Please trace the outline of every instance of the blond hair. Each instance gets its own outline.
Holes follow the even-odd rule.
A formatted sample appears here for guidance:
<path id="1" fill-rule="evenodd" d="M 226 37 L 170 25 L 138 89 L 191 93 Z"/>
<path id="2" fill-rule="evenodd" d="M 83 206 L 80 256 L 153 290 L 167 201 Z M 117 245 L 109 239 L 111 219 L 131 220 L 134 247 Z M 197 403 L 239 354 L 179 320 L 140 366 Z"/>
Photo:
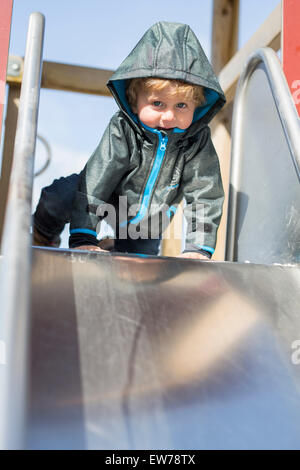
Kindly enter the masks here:
<path id="1" fill-rule="evenodd" d="M 190 84 L 185 82 L 181 80 L 167 79 L 157 78 L 136 78 L 129 81 L 126 90 L 126 96 L 129 103 L 132 109 L 136 107 L 138 94 L 141 90 L 150 91 L 158 90 L 162 90 L 170 84 L 173 88 L 170 95 L 179 94 L 183 96 L 187 99 L 191 100 L 197 105 L 195 106 L 200 106 L 205 103 L 205 99 L 204 90 L 202 86 Z"/>

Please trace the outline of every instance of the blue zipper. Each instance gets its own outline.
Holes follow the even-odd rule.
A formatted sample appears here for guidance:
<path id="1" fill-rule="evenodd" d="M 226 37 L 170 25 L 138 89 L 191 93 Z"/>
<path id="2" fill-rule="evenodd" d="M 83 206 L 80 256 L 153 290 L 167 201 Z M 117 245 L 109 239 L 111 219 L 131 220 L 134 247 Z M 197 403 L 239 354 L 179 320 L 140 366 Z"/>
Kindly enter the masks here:
<path id="1" fill-rule="evenodd" d="M 159 138 L 159 143 L 153 166 L 144 191 L 141 206 L 139 211 L 135 217 L 128 223 L 132 224 L 137 224 L 145 217 L 151 198 L 152 192 L 159 174 L 167 146 L 168 138 L 167 136 L 163 137 L 160 131 L 155 129 L 151 129 L 151 131 L 157 134 Z M 127 220 L 124 222 L 119 225 L 123 227 L 127 224 Z"/>

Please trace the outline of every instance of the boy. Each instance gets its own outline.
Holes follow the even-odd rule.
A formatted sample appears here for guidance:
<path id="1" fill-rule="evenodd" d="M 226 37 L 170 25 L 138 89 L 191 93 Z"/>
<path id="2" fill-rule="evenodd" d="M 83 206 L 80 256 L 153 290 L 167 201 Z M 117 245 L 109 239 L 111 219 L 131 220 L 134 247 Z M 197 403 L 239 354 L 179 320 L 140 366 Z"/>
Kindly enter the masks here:
<path id="1" fill-rule="evenodd" d="M 115 251 L 134 253 L 157 254 L 162 233 L 165 228 L 166 215 L 170 222 L 182 197 L 186 199 L 185 215 L 188 223 L 185 251 L 181 256 L 208 260 L 214 252 L 217 231 L 221 216 L 224 196 L 217 156 L 210 138 L 210 131 L 207 124 L 225 103 L 225 97 L 206 57 L 195 35 L 187 24 L 160 22 L 150 28 L 113 75 L 107 84 L 120 109 L 112 118 L 99 145 L 80 174 L 56 181 L 48 188 L 44 189 L 34 219 L 36 236 L 45 236 L 55 243 L 65 223 L 71 218 L 69 247 L 74 248 L 102 251 L 98 244 L 96 229 L 100 221 L 108 214 L 116 230 Z M 110 208 L 117 212 L 111 216 Z"/>

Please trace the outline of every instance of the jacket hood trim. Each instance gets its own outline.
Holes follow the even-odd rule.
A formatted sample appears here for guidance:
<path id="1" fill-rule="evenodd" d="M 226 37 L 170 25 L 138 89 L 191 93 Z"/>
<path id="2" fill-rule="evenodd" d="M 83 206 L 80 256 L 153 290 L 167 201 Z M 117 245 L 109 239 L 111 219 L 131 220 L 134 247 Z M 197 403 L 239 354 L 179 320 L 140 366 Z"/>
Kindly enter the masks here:
<path id="1" fill-rule="evenodd" d="M 194 85 L 199 85 L 211 89 L 215 90 L 225 101 L 225 97 L 223 92 L 219 84 L 215 81 L 209 80 L 200 74 L 197 75 L 183 70 L 176 69 L 169 67 L 171 68 L 158 68 L 154 69 L 148 68 L 138 68 L 120 72 L 116 71 L 108 81 L 107 84 L 108 85 L 117 81 L 125 80 L 129 80 L 135 78 L 152 78 L 154 77 L 166 79 L 182 80 Z"/>
<path id="2" fill-rule="evenodd" d="M 154 128 L 152 128 L 143 123 L 140 119 L 139 121 L 140 123 L 142 127 L 143 127 L 150 132 L 157 134 L 162 132 Z M 173 128 L 173 133 L 184 133 L 186 130 L 187 129 Z"/>

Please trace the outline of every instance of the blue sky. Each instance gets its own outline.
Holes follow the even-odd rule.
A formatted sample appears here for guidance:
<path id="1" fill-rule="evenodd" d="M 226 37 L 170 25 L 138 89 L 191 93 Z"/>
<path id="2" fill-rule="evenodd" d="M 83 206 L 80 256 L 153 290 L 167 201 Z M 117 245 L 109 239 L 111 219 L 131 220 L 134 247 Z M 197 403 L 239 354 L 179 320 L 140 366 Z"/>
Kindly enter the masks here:
<path id="1" fill-rule="evenodd" d="M 14 0 L 10 45 L 10 54 L 24 56 L 29 14 L 38 10 L 46 16 L 44 52 L 44 60 L 104 68 L 115 69 L 128 54 L 147 29 L 156 22 L 161 20 L 188 23 L 197 35 L 206 53 L 210 57 L 211 28 L 213 0 L 189 0 L 185 2 L 177 0 L 151 0 L 151 2 L 142 0 L 115 0 L 111 3 L 103 0 Z M 42 89 L 41 93 L 38 131 L 50 144 L 53 156 L 51 163 L 46 172 L 35 179 L 33 205 L 36 205 L 41 187 L 50 184 L 54 178 L 80 171 L 98 143 L 111 116 L 118 109 L 112 98 L 99 97 L 82 94 Z M 241 0 L 239 46 L 243 45 L 257 29 L 278 4 L 280 0 Z M 42 144 L 37 143 L 36 168 L 40 167 L 46 157 Z M 62 242 L 66 246 L 67 235 Z"/>

